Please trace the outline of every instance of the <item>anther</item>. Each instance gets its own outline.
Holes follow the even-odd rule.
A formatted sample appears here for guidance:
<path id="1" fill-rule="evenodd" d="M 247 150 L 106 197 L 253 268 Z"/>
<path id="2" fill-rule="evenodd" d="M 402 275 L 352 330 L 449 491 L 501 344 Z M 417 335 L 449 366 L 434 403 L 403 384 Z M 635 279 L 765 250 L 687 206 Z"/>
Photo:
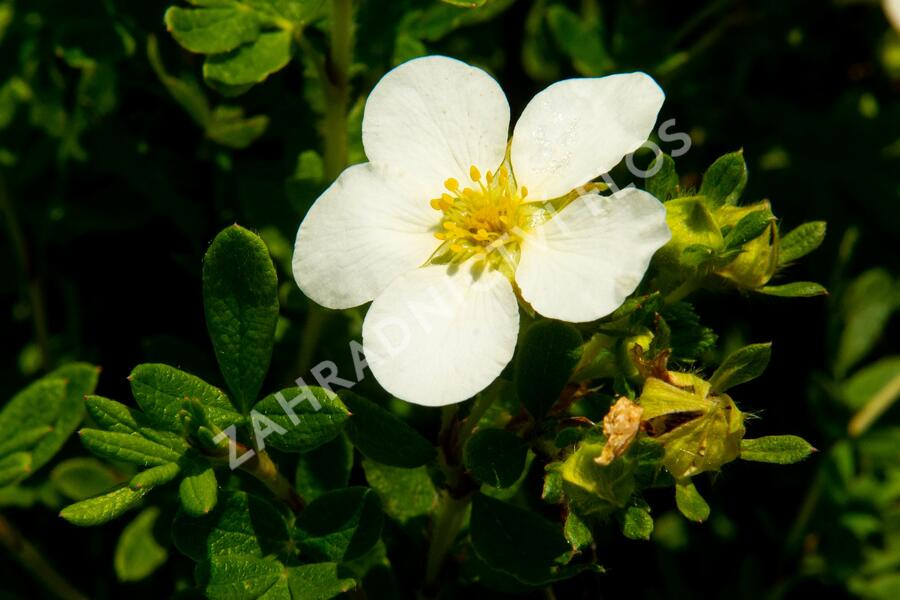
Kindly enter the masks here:
<path id="1" fill-rule="evenodd" d="M 454 178 L 448 178 L 444 183 L 445 187 L 452 192 L 456 192 L 459 188 L 459 182 Z"/>
<path id="2" fill-rule="evenodd" d="M 480 172 L 477 168 L 476 166 L 472 165 L 469 172 L 471 180 L 474 182 L 478 182 L 481 178 L 481 176 Z"/>

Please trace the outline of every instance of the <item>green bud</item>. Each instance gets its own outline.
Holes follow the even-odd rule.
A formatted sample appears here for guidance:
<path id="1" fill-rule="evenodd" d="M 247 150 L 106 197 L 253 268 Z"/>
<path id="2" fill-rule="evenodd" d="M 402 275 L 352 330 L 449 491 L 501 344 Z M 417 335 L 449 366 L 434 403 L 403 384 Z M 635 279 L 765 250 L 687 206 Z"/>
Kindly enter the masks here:
<path id="1" fill-rule="evenodd" d="M 600 464 L 597 460 L 603 453 L 605 442 L 583 442 L 576 451 L 566 459 L 561 469 L 564 491 L 572 507 L 581 515 L 590 515 L 605 516 L 617 509 L 625 506 L 634 491 L 636 462 L 623 457 L 606 465 Z"/>
<path id="2" fill-rule="evenodd" d="M 643 409 L 644 429 L 651 438 L 664 447 L 663 465 L 677 479 L 687 478 L 702 472 L 719 470 L 721 466 L 738 458 L 742 439 L 744 435 L 743 415 L 728 395 L 712 393 L 710 384 L 697 376 L 685 373 L 669 373 L 670 383 L 656 378 L 648 378 L 639 401 Z"/>

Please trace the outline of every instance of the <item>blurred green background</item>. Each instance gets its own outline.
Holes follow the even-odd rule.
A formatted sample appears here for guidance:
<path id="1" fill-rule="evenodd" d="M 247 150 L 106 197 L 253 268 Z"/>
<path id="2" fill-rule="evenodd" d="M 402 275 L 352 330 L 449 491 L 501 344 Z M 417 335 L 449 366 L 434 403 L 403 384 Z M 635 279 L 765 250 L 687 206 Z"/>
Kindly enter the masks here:
<path id="1" fill-rule="evenodd" d="M 852 417 L 900 378 L 900 320 L 890 318 L 900 305 L 900 34 L 892 30 L 878 1 L 663 0 L 489 0 L 474 10 L 430 0 L 357 0 L 349 160 L 363 161 L 358 128 L 365 94 L 395 63 L 422 54 L 446 54 L 489 69 L 508 94 L 514 118 L 537 91 L 559 79 L 642 69 L 657 78 L 668 95 L 659 120 L 676 119 L 674 130 L 690 133 L 692 148 L 675 162 L 688 187 L 718 155 L 743 147 L 751 172 L 745 200 L 770 199 L 786 230 L 808 220 L 829 221 L 825 246 L 789 271 L 790 279 L 821 281 L 832 291 L 828 299 L 790 300 L 708 294 L 697 298 L 698 313 L 718 332 L 723 354 L 745 342 L 774 341 L 774 358 L 765 376 L 741 389 L 741 408 L 764 418 L 747 424 L 754 437 L 788 431 L 805 437 L 821 451 L 797 467 L 730 465 L 703 489 L 714 511 L 708 524 L 690 525 L 676 514 L 670 493 L 648 497 L 659 520 L 651 543 L 624 540 L 613 527 L 597 551 L 607 575 L 584 575 L 557 587 L 558 597 L 794 598 L 821 597 L 900 598 L 900 412 L 890 407 L 877 419 L 848 431 Z M 103 365 L 98 394 L 128 398 L 127 373 L 140 362 L 168 362 L 216 383 L 216 371 L 202 316 L 200 276 L 202 254 L 218 230 L 233 221 L 260 232 L 273 251 L 281 280 L 282 321 L 269 386 L 288 385 L 319 359 L 347 362 L 346 336 L 359 337 L 360 311 L 344 311 L 316 321 L 290 275 L 291 244 L 303 214 L 328 182 L 322 171 L 321 93 L 301 58 L 238 97 L 224 97 L 201 82 L 202 57 L 183 51 L 164 28 L 163 13 L 173 2 L 104 0 L 0 1 L 0 304 L 6 316 L 1 321 L 0 397 L 4 400 L 51 366 L 76 358 Z M 76 529 L 56 517 L 62 499 L 45 472 L 29 480 L 32 500 L 0 496 L 0 510 L 80 589 L 92 598 L 159 598 L 191 583 L 191 562 L 173 551 L 166 566 L 141 583 L 117 583 L 111 558 L 124 522 L 96 529 Z M 4 556 L 0 561 L 0 598 L 43 597 L 43 589 Z M 424 431 L 437 431 L 436 413 L 405 408 Z M 392 557 L 401 583 L 412 567 Z M 73 438 L 63 456 L 87 454 Z M 311 44 L 323 46 L 324 34 L 310 30 Z M 474 587 L 470 594 L 497 595 Z"/>

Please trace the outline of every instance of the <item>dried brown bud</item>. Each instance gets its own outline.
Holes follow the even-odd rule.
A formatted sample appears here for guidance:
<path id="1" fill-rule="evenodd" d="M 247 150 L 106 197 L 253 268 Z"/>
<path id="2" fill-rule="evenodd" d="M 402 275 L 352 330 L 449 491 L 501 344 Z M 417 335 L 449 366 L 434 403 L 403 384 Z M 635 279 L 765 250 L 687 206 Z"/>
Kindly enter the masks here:
<path id="1" fill-rule="evenodd" d="M 603 419 L 603 432 L 607 439 L 601 455 L 594 459 L 597 464 L 607 466 L 616 458 L 625 453 L 635 438 L 639 430 L 643 411 L 642 407 L 625 397 L 620 397 Z"/>

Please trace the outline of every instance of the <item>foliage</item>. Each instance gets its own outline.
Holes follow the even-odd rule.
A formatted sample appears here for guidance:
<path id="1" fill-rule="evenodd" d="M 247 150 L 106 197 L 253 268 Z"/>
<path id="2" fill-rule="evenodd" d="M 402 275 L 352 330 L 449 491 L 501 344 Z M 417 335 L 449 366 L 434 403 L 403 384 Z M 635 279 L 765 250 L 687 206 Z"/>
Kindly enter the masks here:
<path id="1" fill-rule="evenodd" d="M 0 0 L 0 132 L 0 220 L 11 246 L 0 294 L 12 317 L 0 415 L 0 509 L 72 584 L 44 577 L 0 516 L 0 541 L 36 578 L 21 577 L 18 565 L 0 566 L 9 596 L 72 595 L 74 585 L 90 597 L 290 598 L 537 595 L 774 595 L 846 593 L 875 600 L 897 597 L 900 545 L 897 525 L 900 361 L 895 345 L 900 293 L 897 271 L 896 160 L 900 115 L 895 102 L 900 38 L 870 6 L 821 6 L 823 23 L 809 22 L 806 3 L 748 5 L 711 1 L 647 10 L 646 2 L 535 1 L 201 0 L 137 3 Z M 509 87 L 514 114 L 539 89 L 558 79 L 644 69 L 662 82 L 668 97 L 665 111 L 695 144 L 686 156 L 661 129 L 654 139 L 665 151 L 634 155 L 653 174 L 634 182 L 664 201 L 673 238 L 656 256 L 641 286 L 611 316 L 578 326 L 522 314 L 523 330 L 514 360 L 500 378 L 470 402 L 442 411 L 415 408 L 385 394 L 358 359 L 362 308 L 329 313 L 305 300 L 291 278 L 291 240 L 304 213 L 344 166 L 365 160 L 360 136 L 364 98 L 385 71 L 410 57 L 444 53 L 487 68 Z M 641 411 L 628 433 L 612 429 L 605 418 L 632 404 Z M 847 18 L 862 31 L 845 54 L 832 41 Z M 809 97 L 815 81 L 842 81 L 822 97 Z M 784 85 L 774 91 L 758 65 L 770 65 Z M 632 176 L 617 168 L 615 181 L 629 184 Z"/>

